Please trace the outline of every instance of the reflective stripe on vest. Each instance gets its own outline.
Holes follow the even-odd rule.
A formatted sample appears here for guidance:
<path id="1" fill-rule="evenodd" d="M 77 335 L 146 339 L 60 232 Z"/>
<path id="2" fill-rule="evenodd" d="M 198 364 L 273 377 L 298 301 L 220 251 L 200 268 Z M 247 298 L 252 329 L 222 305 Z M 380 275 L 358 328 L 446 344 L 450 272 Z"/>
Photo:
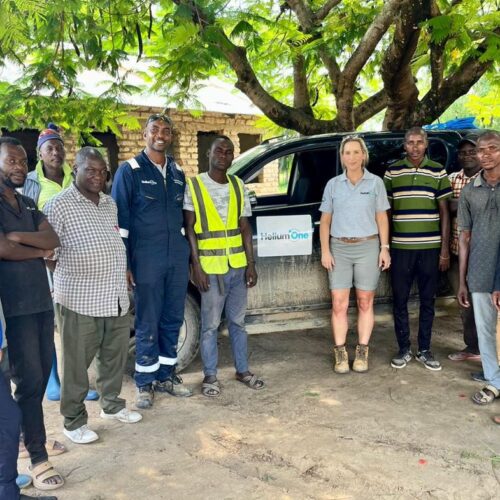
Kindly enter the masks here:
<path id="1" fill-rule="evenodd" d="M 198 252 L 202 269 L 208 274 L 224 274 L 228 272 L 230 265 L 233 269 L 247 266 L 246 255 L 244 251 L 242 236 L 239 227 L 239 219 L 242 213 L 244 200 L 243 195 L 243 188 L 240 182 L 233 175 L 228 175 L 229 185 L 229 202 L 227 220 L 225 226 L 204 184 L 199 176 L 187 180 L 190 190 L 195 210 L 196 220 L 194 228 L 197 238 Z"/>

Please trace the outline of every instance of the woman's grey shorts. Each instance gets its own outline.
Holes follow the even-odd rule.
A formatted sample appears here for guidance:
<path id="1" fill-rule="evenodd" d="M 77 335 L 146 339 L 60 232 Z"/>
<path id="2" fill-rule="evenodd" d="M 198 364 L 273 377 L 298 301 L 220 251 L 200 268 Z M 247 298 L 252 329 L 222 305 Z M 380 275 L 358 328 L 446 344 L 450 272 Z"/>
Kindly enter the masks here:
<path id="1" fill-rule="evenodd" d="M 372 291 L 376 290 L 378 284 L 380 273 L 380 268 L 378 267 L 379 249 L 380 244 L 378 239 L 367 240 L 356 243 L 346 243 L 332 237 L 330 243 L 330 247 L 335 263 L 333 270 L 328 272 L 330 289 L 350 289 L 353 285 L 357 289 L 367 291 Z"/>

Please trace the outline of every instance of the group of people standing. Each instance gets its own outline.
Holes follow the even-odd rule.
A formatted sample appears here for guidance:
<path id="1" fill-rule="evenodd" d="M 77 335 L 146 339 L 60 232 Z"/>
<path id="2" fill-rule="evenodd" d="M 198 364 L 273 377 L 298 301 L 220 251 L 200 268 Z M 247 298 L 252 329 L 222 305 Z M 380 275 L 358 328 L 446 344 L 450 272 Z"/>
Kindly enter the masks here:
<path id="1" fill-rule="evenodd" d="M 167 151 L 173 139 L 173 125 L 168 115 L 150 115 L 144 129 L 145 150 L 118 168 L 110 196 L 105 193 L 109 174 L 105 160 L 97 148 L 84 147 L 77 153 L 73 169 L 65 163 L 64 141 L 55 126 L 41 132 L 38 144 L 40 162 L 28 176 L 26 152 L 18 140 L 7 137 L 0 138 L 0 299 L 4 309 L 0 317 L 0 351 L 8 340 L 8 364 L 3 358 L 5 376 L 0 376 L 0 473 L 0 499 L 19 499 L 16 464 L 19 450 L 31 459 L 29 470 L 34 486 L 41 490 L 58 489 L 65 481 L 48 459 L 67 450 L 61 442 L 46 439 L 42 403 L 51 370 L 55 378 L 55 400 L 59 397 L 54 341 L 54 315 L 61 338 L 61 372 L 60 404 L 65 436 L 76 444 L 89 444 L 100 438 L 89 426 L 84 399 L 96 396 L 89 391 L 88 368 L 94 359 L 101 418 L 131 424 L 143 419 L 140 412 L 128 409 L 120 396 L 129 340 L 129 293 L 133 291 L 135 306 L 136 363 L 135 367 L 136 407 L 140 410 L 150 409 L 158 392 L 186 398 L 193 394 L 176 372 L 178 338 L 190 279 L 201 295 L 201 354 L 204 374 L 201 391 L 205 397 L 219 397 L 217 330 L 224 310 L 228 325 L 237 381 L 254 390 L 264 389 L 265 382 L 249 370 L 245 324 L 247 290 L 258 283 L 252 241 L 250 198 L 241 180 L 227 173 L 235 155 L 231 139 L 220 135 L 209 149 L 209 170 L 189 180 Z M 462 308 L 466 348 L 449 356 L 454 360 L 482 358 L 486 386 L 472 397 L 475 404 L 488 404 L 500 395 L 500 371 L 496 354 L 495 330 L 500 301 L 500 193 L 500 133 L 487 131 L 478 138 L 466 138 L 459 146 L 459 160 L 464 169 L 449 179 L 442 166 L 426 158 L 427 136 L 421 128 L 411 128 L 405 136 L 406 158 L 389 166 L 383 180 L 367 171 L 369 153 L 361 137 L 349 136 L 342 141 L 340 152 L 344 173 L 328 182 L 320 209 L 321 264 L 328 270 L 333 305 L 334 371 L 346 374 L 350 369 L 346 340 L 350 288 L 355 286 L 358 309 L 358 343 L 352 368 L 356 373 L 368 371 L 369 343 L 374 324 L 373 301 L 381 271 L 392 268 L 395 331 L 399 350 L 390 363 L 394 368 L 403 369 L 414 356 L 410 347 L 408 301 L 414 279 L 419 289 L 420 307 L 417 360 L 430 370 L 442 369 L 430 350 L 438 272 L 459 265 L 457 295 Z M 449 250 L 450 220 L 448 204 L 453 215 L 458 209 L 458 224 Z M 9 379 L 16 385 L 15 404 L 10 395 Z"/>
<path id="2" fill-rule="evenodd" d="M 383 181 L 366 170 L 370 154 L 362 138 L 346 135 L 339 148 L 344 173 L 330 180 L 325 189 L 320 209 L 321 263 L 328 270 L 332 301 L 332 326 L 334 342 L 334 372 L 344 374 L 350 371 L 349 358 L 346 347 L 347 313 L 351 287 L 355 288 L 358 311 L 358 343 L 352 368 L 356 372 L 368 371 L 369 340 L 374 326 L 373 302 L 381 271 L 391 268 L 394 327 L 399 350 L 391 361 L 392 368 L 403 369 L 414 358 L 429 370 L 438 371 L 443 368 L 431 351 L 431 339 L 439 272 L 447 271 L 451 265 L 456 276 L 453 283 L 460 307 L 464 333 L 465 349 L 448 355 L 451 361 L 482 360 L 483 372 L 473 374 L 474 378 L 487 384 L 472 396 L 473 402 L 480 405 L 489 404 L 500 396 L 500 373 L 496 336 L 497 315 L 500 311 L 500 133 L 492 131 L 465 137 L 458 145 L 458 160 L 461 170 L 448 176 L 443 166 L 426 157 L 428 142 L 426 132 L 420 126 L 408 129 L 404 140 L 405 158 L 387 167 Z M 411 351 L 408 303 L 414 280 L 417 284 L 419 294 L 418 347 L 416 354 Z M 500 417 L 494 417 L 495 422 L 500 424 Z"/>
<path id="3" fill-rule="evenodd" d="M 36 489 L 53 490 L 62 486 L 65 480 L 48 459 L 67 450 L 61 442 L 46 439 L 42 403 L 51 370 L 57 375 L 54 344 L 54 315 L 61 339 L 61 364 L 60 411 L 64 418 L 64 435 L 76 444 L 89 444 L 100 438 L 89 426 L 85 400 L 94 398 L 89 388 L 88 368 L 94 359 L 101 418 L 132 424 L 143 419 L 140 412 L 128 409 L 120 395 L 130 336 L 129 292 L 133 291 L 135 306 L 136 363 L 135 368 L 136 408 L 150 409 L 158 392 L 185 398 L 193 393 L 176 373 L 178 336 L 182 325 L 191 264 L 192 281 L 201 293 L 201 346 L 204 374 L 202 395 L 216 398 L 222 390 L 217 377 L 217 330 L 225 308 L 235 362 L 236 380 L 254 390 L 262 389 L 265 383 L 248 369 L 247 338 L 244 323 L 247 292 L 257 281 L 248 216 L 252 214 L 248 195 L 241 180 L 226 173 L 234 157 L 234 146 L 227 137 L 216 138 L 209 151 L 209 171 L 186 182 L 184 173 L 167 152 L 173 137 L 173 125 L 168 115 L 156 114 L 149 116 L 144 131 L 145 148 L 140 154 L 121 165 L 115 176 L 111 196 L 105 194 L 109 171 L 99 149 L 84 146 L 76 155 L 74 169 L 67 168 L 63 138 L 53 125 L 41 133 L 38 143 L 39 164 L 28 176 L 26 153 L 18 139 L 0 137 L 0 298 L 3 308 L 0 348 L 9 356 L 3 360 L 4 375 L 0 376 L 0 437 L 3 444 L 0 450 L 0 499 L 20 499 L 16 467 L 19 450 L 30 459 L 29 473 Z M 9 379 L 15 384 L 15 404 L 10 395 Z M 58 381 L 54 376 L 55 397 L 59 397 Z"/>

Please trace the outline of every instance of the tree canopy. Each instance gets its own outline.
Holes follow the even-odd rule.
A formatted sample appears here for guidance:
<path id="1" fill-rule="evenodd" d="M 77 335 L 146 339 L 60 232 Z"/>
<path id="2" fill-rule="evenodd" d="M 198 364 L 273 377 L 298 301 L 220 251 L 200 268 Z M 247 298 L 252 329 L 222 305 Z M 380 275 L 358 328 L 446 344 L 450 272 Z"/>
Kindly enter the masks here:
<path id="1" fill-rule="evenodd" d="M 137 0 L 1 0 L 0 5 L 0 61 L 14 63 L 22 69 L 22 76 L 14 82 L 0 81 L 0 123 L 6 127 L 39 125 L 50 117 L 68 128 L 89 131 L 93 127 L 118 131 L 117 124 L 132 128 L 138 125 L 119 101 L 123 95 L 140 91 L 126 79 L 132 71 L 142 76 L 149 92 L 163 94 L 178 105 L 188 104 L 198 83 L 214 75 L 232 82 L 271 120 L 280 126 L 305 134 L 353 130 L 378 113 L 385 110 L 384 128 L 395 129 L 433 122 L 486 73 L 495 74 L 500 60 L 500 17 L 498 0 L 163 0 L 156 1 Z M 78 77 L 84 70 L 99 70 L 109 75 L 109 86 L 100 96 L 90 95 L 80 88 Z M 145 62 L 148 70 L 140 72 L 135 68 L 137 60 Z"/>

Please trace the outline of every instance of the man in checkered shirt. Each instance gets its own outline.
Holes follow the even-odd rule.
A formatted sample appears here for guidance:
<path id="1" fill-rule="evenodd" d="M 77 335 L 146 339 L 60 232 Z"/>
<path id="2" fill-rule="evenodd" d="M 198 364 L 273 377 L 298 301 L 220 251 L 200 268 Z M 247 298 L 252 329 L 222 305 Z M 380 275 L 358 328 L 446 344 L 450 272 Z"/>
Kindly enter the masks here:
<path id="1" fill-rule="evenodd" d="M 480 169 L 476 154 L 476 143 L 477 137 L 471 133 L 459 142 L 457 155 L 458 163 L 461 170 L 450 174 L 449 177 L 452 189 L 452 197 L 449 204 L 450 208 L 450 214 L 452 218 L 452 229 L 450 249 L 451 251 L 451 266 L 449 274 L 450 280 L 455 294 L 457 293 L 459 284 L 458 261 L 458 236 L 457 219 L 458 201 L 463 188 L 477 177 Z M 460 308 L 463 328 L 463 336 L 465 348 L 460 351 L 449 354 L 448 358 L 453 361 L 462 361 L 467 360 L 480 361 L 480 355 L 472 301 L 469 308 Z"/>
<path id="2" fill-rule="evenodd" d="M 96 386 L 100 395 L 101 417 L 127 423 L 135 423 L 143 418 L 138 412 L 127 410 L 124 399 L 120 398 L 123 374 L 128 351 L 129 329 L 129 302 L 126 277 L 126 251 L 118 230 L 117 209 L 115 202 L 110 196 L 103 194 L 107 175 L 106 163 L 97 149 L 85 146 L 76 156 L 75 181 L 69 188 L 50 200 L 45 207 L 45 211 L 62 244 L 56 251 L 55 258 L 57 262 L 54 274 L 54 300 L 59 321 L 63 353 L 62 364 L 61 412 L 64 417 L 64 434 L 75 443 L 84 444 L 98 440 L 98 435 L 87 426 L 88 417 L 84 402 L 89 386 L 87 370 L 95 356 L 97 373 Z"/>

